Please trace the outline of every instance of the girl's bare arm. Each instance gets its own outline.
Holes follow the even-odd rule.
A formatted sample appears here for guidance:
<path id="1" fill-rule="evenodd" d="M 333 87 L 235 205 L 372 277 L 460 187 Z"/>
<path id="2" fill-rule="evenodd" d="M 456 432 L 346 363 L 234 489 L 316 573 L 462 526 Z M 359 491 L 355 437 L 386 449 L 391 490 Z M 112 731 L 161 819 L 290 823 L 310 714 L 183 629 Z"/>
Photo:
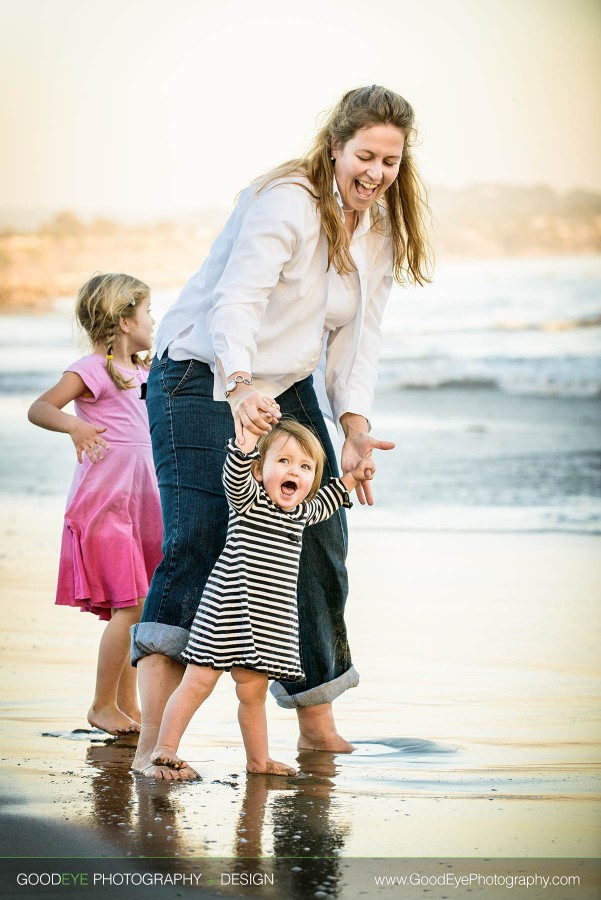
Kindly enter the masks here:
<path id="1" fill-rule="evenodd" d="M 59 382 L 34 401 L 28 412 L 29 421 L 45 429 L 70 435 L 76 450 L 78 461 L 82 462 L 84 452 L 94 464 L 103 458 L 101 448 L 108 450 L 109 446 L 100 435 L 107 429 L 103 426 L 87 423 L 75 416 L 62 411 L 63 407 L 76 398 L 91 395 L 86 385 L 79 375 L 73 372 L 65 372 Z"/>

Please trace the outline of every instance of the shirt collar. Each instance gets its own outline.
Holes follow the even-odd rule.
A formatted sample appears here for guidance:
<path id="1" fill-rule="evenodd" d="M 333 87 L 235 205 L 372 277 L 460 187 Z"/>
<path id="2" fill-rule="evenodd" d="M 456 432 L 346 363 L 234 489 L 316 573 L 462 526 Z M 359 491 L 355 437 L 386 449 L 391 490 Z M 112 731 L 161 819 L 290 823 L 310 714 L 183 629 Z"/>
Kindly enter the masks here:
<path id="1" fill-rule="evenodd" d="M 359 212 L 357 226 L 353 234 L 353 237 L 362 235 L 370 229 L 371 223 L 370 213 L 369 209 Z M 342 199 L 337 183 L 335 175 L 333 176 L 333 190 L 334 196 L 340 208 L 342 220 L 344 218 Z"/>

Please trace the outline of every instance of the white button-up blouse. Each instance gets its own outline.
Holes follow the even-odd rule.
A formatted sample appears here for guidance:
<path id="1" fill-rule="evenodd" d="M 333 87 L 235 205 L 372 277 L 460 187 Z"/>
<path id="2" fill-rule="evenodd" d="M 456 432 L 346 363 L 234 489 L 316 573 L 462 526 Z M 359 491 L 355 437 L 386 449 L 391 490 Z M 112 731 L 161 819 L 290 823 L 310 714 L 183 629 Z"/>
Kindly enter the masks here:
<path id="1" fill-rule="evenodd" d="M 251 372 L 257 390 L 274 397 L 313 372 L 322 411 L 337 423 L 346 411 L 370 418 L 381 341 L 380 323 L 392 282 L 392 255 L 390 239 L 371 225 L 369 210 L 361 215 L 349 248 L 358 272 L 348 277 L 359 281 L 360 296 L 355 313 L 347 323 L 330 331 L 326 326 L 330 277 L 327 266 L 327 241 L 315 203 L 298 176 L 292 181 L 277 181 L 260 190 L 253 184 L 242 192 L 237 204 L 199 272 L 192 277 L 162 321 L 157 334 L 157 354 L 160 358 L 167 348 L 172 359 L 195 359 L 208 363 L 215 375 L 214 398 L 224 401 L 224 385 L 215 360 L 220 360 L 226 375 L 239 371 Z"/>

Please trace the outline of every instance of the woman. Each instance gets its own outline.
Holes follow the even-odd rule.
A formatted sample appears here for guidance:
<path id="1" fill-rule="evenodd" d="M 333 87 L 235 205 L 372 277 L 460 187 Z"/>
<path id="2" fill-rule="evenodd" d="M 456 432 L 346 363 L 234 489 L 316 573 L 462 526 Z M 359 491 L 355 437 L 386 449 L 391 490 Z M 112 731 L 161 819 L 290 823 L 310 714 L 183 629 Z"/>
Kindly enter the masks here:
<path id="1" fill-rule="evenodd" d="M 282 165 L 245 190 L 200 271 L 192 278 L 162 322 L 157 337 L 157 354 L 149 378 L 148 409 L 164 519 L 163 560 L 155 574 L 140 623 L 133 631 L 132 662 L 137 665 L 142 705 L 142 731 L 133 768 L 153 777 L 194 778 L 193 769 L 167 770 L 149 764 L 164 706 L 184 673 L 180 660 L 204 585 L 224 544 L 227 527 L 227 506 L 221 481 L 225 445 L 233 430 L 242 445 L 245 431 L 264 434 L 281 413 L 294 417 L 317 433 L 328 456 L 323 478 L 339 474 L 323 415 L 329 415 L 343 433 L 342 473 L 352 470 L 369 451 L 394 447 L 368 434 L 380 341 L 380 322 L 393 280 L 423 283 L 427 278 L 423 191 L 410 153 L 414 132 L 414 110 L 402 97 L 376 85 L 349 91 L 334 108 L 306 156 Z M 343 614 L 347 592 L 345 519 L 342 512 L 307 532 L 302 550 L 298 595 L 304 682 L 275 683 L 272 689 L 279 705 L 297 709 L 300 731 L 299 748 L 351 752 L 353 747 L 336 733 L 331 701 L 359 681 L 349 651 Z M 359 502 L 373 504 L 370 484 L 357 488 Z M 265 398 L 276 397 L 278 407 L 271 406 Z"/>

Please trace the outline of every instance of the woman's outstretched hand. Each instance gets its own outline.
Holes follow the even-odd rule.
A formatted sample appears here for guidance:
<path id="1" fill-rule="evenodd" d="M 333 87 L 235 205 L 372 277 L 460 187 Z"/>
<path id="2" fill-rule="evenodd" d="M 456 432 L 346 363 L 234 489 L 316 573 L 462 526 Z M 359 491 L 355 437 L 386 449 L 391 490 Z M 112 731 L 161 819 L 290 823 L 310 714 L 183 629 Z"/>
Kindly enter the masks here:
<path id="1" fill-rule="evenodd" d="M 345 441 L 342 449 L 341 462 L 343 474 L 353 471 L 362 461 L 368 457 L 374 449 L 383 450 L 394 449 L 395 443 L 388 441 L 379 440 L 369 434 L 367 430 L 367 422 L 363 417 L 347 414 L 341 418 L 341 423 L 345 433 Z M 361 504 L 373 505 L 374 501 L 371 486 L 370 479 L 365 479 L 356 484 L 356 490 L 357 498 Z"/>
<path id="2" fill-rule="evenodd" d="M 243 449 L 245 441 L 244 433 L 245 429 L 258 437 L 270 431 L 273 424 L 277 423 L 281 416 L 280 408 L 276 401 L 269 397 L 265 396 L 245 385 L 239 384 L 236 389 L 229 395 L 228 399 L 234 420 L 236 439 L 237 444 Z"/>

